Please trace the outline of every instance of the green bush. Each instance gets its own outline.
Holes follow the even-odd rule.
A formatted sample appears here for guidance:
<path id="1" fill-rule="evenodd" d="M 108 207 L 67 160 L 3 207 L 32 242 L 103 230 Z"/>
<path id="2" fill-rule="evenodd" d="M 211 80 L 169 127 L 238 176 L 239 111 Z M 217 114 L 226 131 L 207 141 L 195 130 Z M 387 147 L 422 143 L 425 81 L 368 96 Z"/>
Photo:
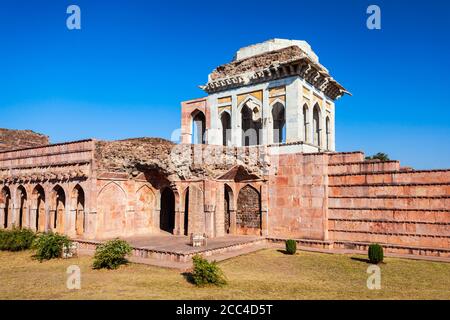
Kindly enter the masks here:
<path id="1" fill-rule="evenodd" d="M 34 240 L 36 236 L 34 232 L 28 229 L 15 229 L 10 230 L 0 230 L 0 250 L 7 251 L 20 251 L 30 249 Z"/>
<path id="2" fill-rule="evenodd" d="M 383 248 L 378 244 L 371 244 L 369 247 L 368 252 L 368 256 L 370 263 L 375 264 L 379 264 L 377 263 L 383 262 L 384 257 Z"/>
<path id="3" fill-rule="evenodd" d="M 214 260 L 212 263 L 198 255 L 196 255 L 192 258 L 193 260 L 194 269 L 192 273 L 192 278 L 195 285 L 200 286 L 211 285 L 222 286 L 226 284 L 226 280 L 222 271 Z"/>
<path id="4" fill-rule="evenodd" d="M 286 240 L 285 244 L 286 248 L 286 252 L 291 255 L 292 255 L 296 254 L 297 246 L 297 244 L 295 240 Z"/>
<path id="5" fill-rule="evenodd" d="M 117 269 L 120 265 L 125 264 L 129 261 L 124 257 L 132 252 L 132 247 L 125 241 L 119 239 L 115 239 L 98 246 L 95 253 L 93 265 L 93 269 L 100 269 L 104 268 L 109 269 Z"/>
<path id="6" fill-rule="evenodd" d="M 47 233 L 38 234 L 37 238 L 33 241 L 33 249 L 36 251 L 34 257 L 41 262 L 44 260 L 49 260 L 55 258 L 59 258 L 62 256 L 64 247 L 69 247 L 71 244 L 71 242 L 67 236 L 58 234 L 58 233 L 49 232 Z"/>

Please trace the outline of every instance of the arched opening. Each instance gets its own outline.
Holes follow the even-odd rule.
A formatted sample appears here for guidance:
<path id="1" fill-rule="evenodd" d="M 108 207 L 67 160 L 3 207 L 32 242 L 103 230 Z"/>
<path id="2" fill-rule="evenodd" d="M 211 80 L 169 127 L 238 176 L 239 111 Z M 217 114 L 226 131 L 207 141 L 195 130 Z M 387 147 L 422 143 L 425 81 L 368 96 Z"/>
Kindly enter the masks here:
<path id="1" fill-rule="evenodd" d="M 304 138 L 304 142 L 309 142 L 309 117 L 308 106 L 305 104 L 303 107 L 303 122 Z"/>
<path id="2" fill-rule="evenodd" d="M 80 236 L 84 234 L 86 228 L 85 223 L 85 197 L 84 190 L 80 187 L 82 186 L 77 185 L 73 190 L 72 194 L 73 200 L 73 207 L 75 211 L 75 231 L 77 236 Z"/>
<path id="3" fill-rule="evenodd" d="M 224 146 L 228 146 L 231 145 L 231 118 L 229 113 L 227 112 L 223 112 L 221 116 L 222 134 L 222 142 Z"/>
<path id="4" fill-rule="evenodd" d="M 46 225 L 45 202 L 45 192 L 42 186 L 38 185 L 34 188 L 33 192 L 33 196 L 35 209 L 35 217 L 34 215 L 35 224 L 33 225 L 33 229 L 40 232 L 45 232 L 46 230 Z"/>
<path id="5" fill-rule="evenodd" d="M 52 195 L 52 208 L 50 216 L 51 228 L 54 231 L 58 233 L 63 234 L 65 230 L 64 229 L 65 212 L 66 202 L 66 198 L 64 190 L 61 186 L 58 185 L 53 188 Z"/>
<path id="6" fill-rule="evenodd" d="M 115 182 L 110 182 L 101 189 L 97 199 L 97 210 L 98 214 L 97 221 L 97 232 L 101 234 L 102 238 L 122 236 L 125 233 L 127 224 L 126 222 L 127 218 L 126 212 L 127 210 L 127 195 L 122 187 Z"/>
<path id="7" fill-rule="evenodd" d="M 329 150 L 330 150 L 331 146 L 331 135 L 330 120 L 328 116 L 326 118 L 326 149 Z"/>
<path id="8" fill-rule="evenodd" d="M 198 111 L 193 115 L 192 122 L 192 143 L 195 144 L 205 144 L 206 142 L 206 120 L 205 116 L 202 111 Z"/>
<path id="9" fill-rule="evenodd" d="M 9 187 L 4 186 L 0 194 L 0 206 L 1 204 L 0 210 L 3 210 L 3 217 L 2 226 L 4 229 L 8 228 L 8 224 L 10 223 L 10 213 L 11 215 L 10 209 L 11 195 Z"/>
<path id="10" fill-rule="evenodd" d="M 19 228 L 23 228 L 26 224 L 27 203 L 27 194 L 25 189 L 23 186 L 19 186 L 17 190 L 17 192 L 19 203 Z"/>
<path id="11" fill-rule="evenodd" d="M 241 112 L 242 122 L 242 145 L 245 146 L 260 145 L 260 131 L 262 127 L 262 121 L 260 111 L 255 103 L 251 103 L 252 109 L 249 105 L 247 102 L 243 107 Z"/>
<path id="12" fill-rule="evenodd" d="M 161 200 L 160 223 L 160 229 L 169 233 L 173 233 L 175 225 L 175 196 L 172 190 L 168 187 L 165 187 L 161 195 Z"/>
<path id="13" fill-rule="evenodd" d="M 256 189 L 249 185 L 247 185 L 240 190 L 238 197 L 237 203 L 236 224 L 238 234 L 253 235 L 261 235 L 261 200 L 259 192 Z"/>
<path id="14" fill-rule="evenodd" d="M 314 137 L 313 144 L 319 146 L 321 146 L 321 140 L 320 136 L 321 132 L 320 119 L 320 109 L 318 105 L 317 104 L 314 106 L 313 115 L 313 121 Z"/>
<path id="15" fill-rule="evenodd" d="M 184 226 L 184 234 L 186 237 L 189 233 L 189 188 L 187 188 L 185 196 L 184 205 L 185 205 L 184 212 L 184 222 L 183 220 Z"/>
<path id="16" fill-rule="evenodd" d="M 272 109 L 273 127 L 273 143 L 285 143 L 286 141 L 286 127 L 285 108 L 283 104 L 278 102 L 273 105 Z"/>
<path id="17" fill-rule="evenodd" d="M 136 204 L 136 212 L 134 221 L 137 230 L 136 231 L 140 233 L 147 234 L 151 232 L 154 226 L 154 222 L 153 220 L 155 204 L 156 200 L 154 194 L 152 190 L 149 186 L 145 185 L 139 189 L 136 196 L 137 201 Z"/>
<path id="18" fill-rule="evenodd" d="M 225 219 L 224 223 L 225 233 L 227 234 L 231 233 L 231 212 L 233 209 L 234 204 L 233 201 L 233 193 L 232 188 L 225 184 L 224 191 L 224 211 Z"/>

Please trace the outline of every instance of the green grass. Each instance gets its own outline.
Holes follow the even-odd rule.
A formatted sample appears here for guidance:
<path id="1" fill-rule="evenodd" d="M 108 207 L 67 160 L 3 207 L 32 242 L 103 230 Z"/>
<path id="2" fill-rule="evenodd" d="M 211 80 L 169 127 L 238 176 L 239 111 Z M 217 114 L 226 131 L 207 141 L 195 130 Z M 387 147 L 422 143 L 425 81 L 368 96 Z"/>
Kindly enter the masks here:
<path id="1" fill-rule="evenodd" d="M 179 271 L 143 265 L 133 264 L 122 266 L 117 270 L 92 270 L 92 258 L 84 257 L 65 260 L 59 259 L 40 263 L 32 259 L 30 251 L 20 252 L 0 252 L 0 299 L 450 299 L 450 263 L 444 263 L 388 258 L 380 265 L 382 272 L 382 290 L 370 290 L 366 287 L 368 263 L 353 258 L 366 258 L 361 256 L 336 255 L 306 252 L 299 252 L 293 256 L 285 255 L 275 249 L 269 249 L 235 258 L 219 263 L 227 278 L 229 284 L 222 288 L 214 287 L 197 288 L 187 280 Z M 66 268 L 71 265 L 78 265 L 81 269 L 81 290 L 70 291 L 66 287 Z"/>

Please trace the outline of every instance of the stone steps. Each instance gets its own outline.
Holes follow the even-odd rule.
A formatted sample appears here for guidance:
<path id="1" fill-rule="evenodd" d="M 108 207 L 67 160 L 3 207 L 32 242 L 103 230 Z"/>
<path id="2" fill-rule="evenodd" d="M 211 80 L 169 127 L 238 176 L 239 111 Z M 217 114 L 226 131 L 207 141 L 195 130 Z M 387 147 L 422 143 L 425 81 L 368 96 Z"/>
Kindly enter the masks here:
<path id="1" fill-rule="evenodd" d="M 424 209 L 420 210 L 406 209 L 394 209 L 372 208 L 340 208 L 330 207 L 328 213 L 329 219 L 345 219 L 380 220 L 390 221 L 407 222 L 430 223 L 450 223 L 450 209 L 446 210 L 430 210 Z"/>
<path id="2" fill-rule="evenodd" d="M 360 161 L 362 162 L 336 163 L 329 164 L 328 169 L 328 174 L 353 174 L 365 172 L 373 172 L 396 171 L 400 171 L 400 163 L 397 161 Z"/>
<path id="3" fill-rule="evenodd" d="M 339 208 L 390 208 L 407 209 L 412 210 L 425 208 L 435 210 L 447 210 L 450 206 L 450 196 L 434 197 L 422 197 L 400 196 L 388 196 L 370 197 L 366 196 L 362 197 L 357 197 L 351 196 L 349 197 L 343 196 L 341 197 L 329 197 L 328 202 L 328 207 Z"/>
<path id="4" fill-rule="evenodd" d="M 368 184 L 346 185 L 329 185 L 329 196 L 350 196 L 361 197 L 366 196 L 371 197 L 399 195 L 415 197 L 446 196 L 450 195 L 450 183 L 440 183 L 418 184 L 412 184 L 408 183 L 404 184 L 390 184 L 383 183 L 379 184 Z"/>
<path id="5" fill-rule="evenodd" d="M 329 185 L 350 185 L 373 184 L 381 183 L 388 184 L 397 184 L 406 183 L 415 184 L 438 183 L 450 183 L 450 170 L 432 170 L 410 171 L 396 171 L 374 172 L 349 173 L 333 174 L 329 174 Z"/>

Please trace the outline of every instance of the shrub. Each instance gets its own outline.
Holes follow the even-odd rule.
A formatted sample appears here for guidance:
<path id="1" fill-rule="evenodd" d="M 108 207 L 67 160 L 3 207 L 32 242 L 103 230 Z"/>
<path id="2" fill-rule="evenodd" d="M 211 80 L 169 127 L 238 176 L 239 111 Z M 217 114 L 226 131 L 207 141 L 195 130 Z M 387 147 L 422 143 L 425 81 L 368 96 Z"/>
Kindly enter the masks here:
<path id="1" fill-rule="evenodd" d="M 41 262 L 44 260 L 49 260 L 55 258 L 59 258 L 62 256 L 64 247 L 69 247 L 71 244 L 71 242 L 67 236 L 58 234 L 58 233 L 49 232 L 45 233 L 39 234 L 33 243 L 33 248 L 36 252 L 34 257 Z"/>
<path id="2" fill-rule="evenodd" d="M 20 251 L 30 249 L 34 240 L 36 236 L 34 232 L 28 229 L 15 229 L 10 230 L 0 230 L 0 250 L 9 251 Z"/>
<path id="3" fill-rule="evenodd" d="M 125 264 L 128 262 L 125 256 L 131 253 L 132 249 L 130 245 L 125 241 L 119 239 L 115 239 L 98 246 L 95 253 L 93 265 L 93 269 L 100 269 L 104 268 L 109 269 L 117 269 L 120 265 Z"/>
<path id="4" fill-rule="evenodd" d="M 286 252 L 291 255 L 297 254 L 296 253 L 297 247 L 297 244 L 295 240 L 286 240 L 285 244 L 286 246 Z"/>
<path id="5" fill-rule="evenodd" d="M 226 284 L 226 280 L 222 271 L 214 260 L 212 263 L 198 255 L 196 255 L 192 258 L 193 260 L 194 269 L 192 275 L 193 282 L 198 286 L 213 285 L 221 286 Z"/>
<path id="6" fill-rule="evenodd" d="M 375 264 L 377 264 L 383 261 L 384 257 L 383 248 L 378 244 L 371 244 L 369 247 L 368 252 L 368 256 L 370 263 Z"/>

